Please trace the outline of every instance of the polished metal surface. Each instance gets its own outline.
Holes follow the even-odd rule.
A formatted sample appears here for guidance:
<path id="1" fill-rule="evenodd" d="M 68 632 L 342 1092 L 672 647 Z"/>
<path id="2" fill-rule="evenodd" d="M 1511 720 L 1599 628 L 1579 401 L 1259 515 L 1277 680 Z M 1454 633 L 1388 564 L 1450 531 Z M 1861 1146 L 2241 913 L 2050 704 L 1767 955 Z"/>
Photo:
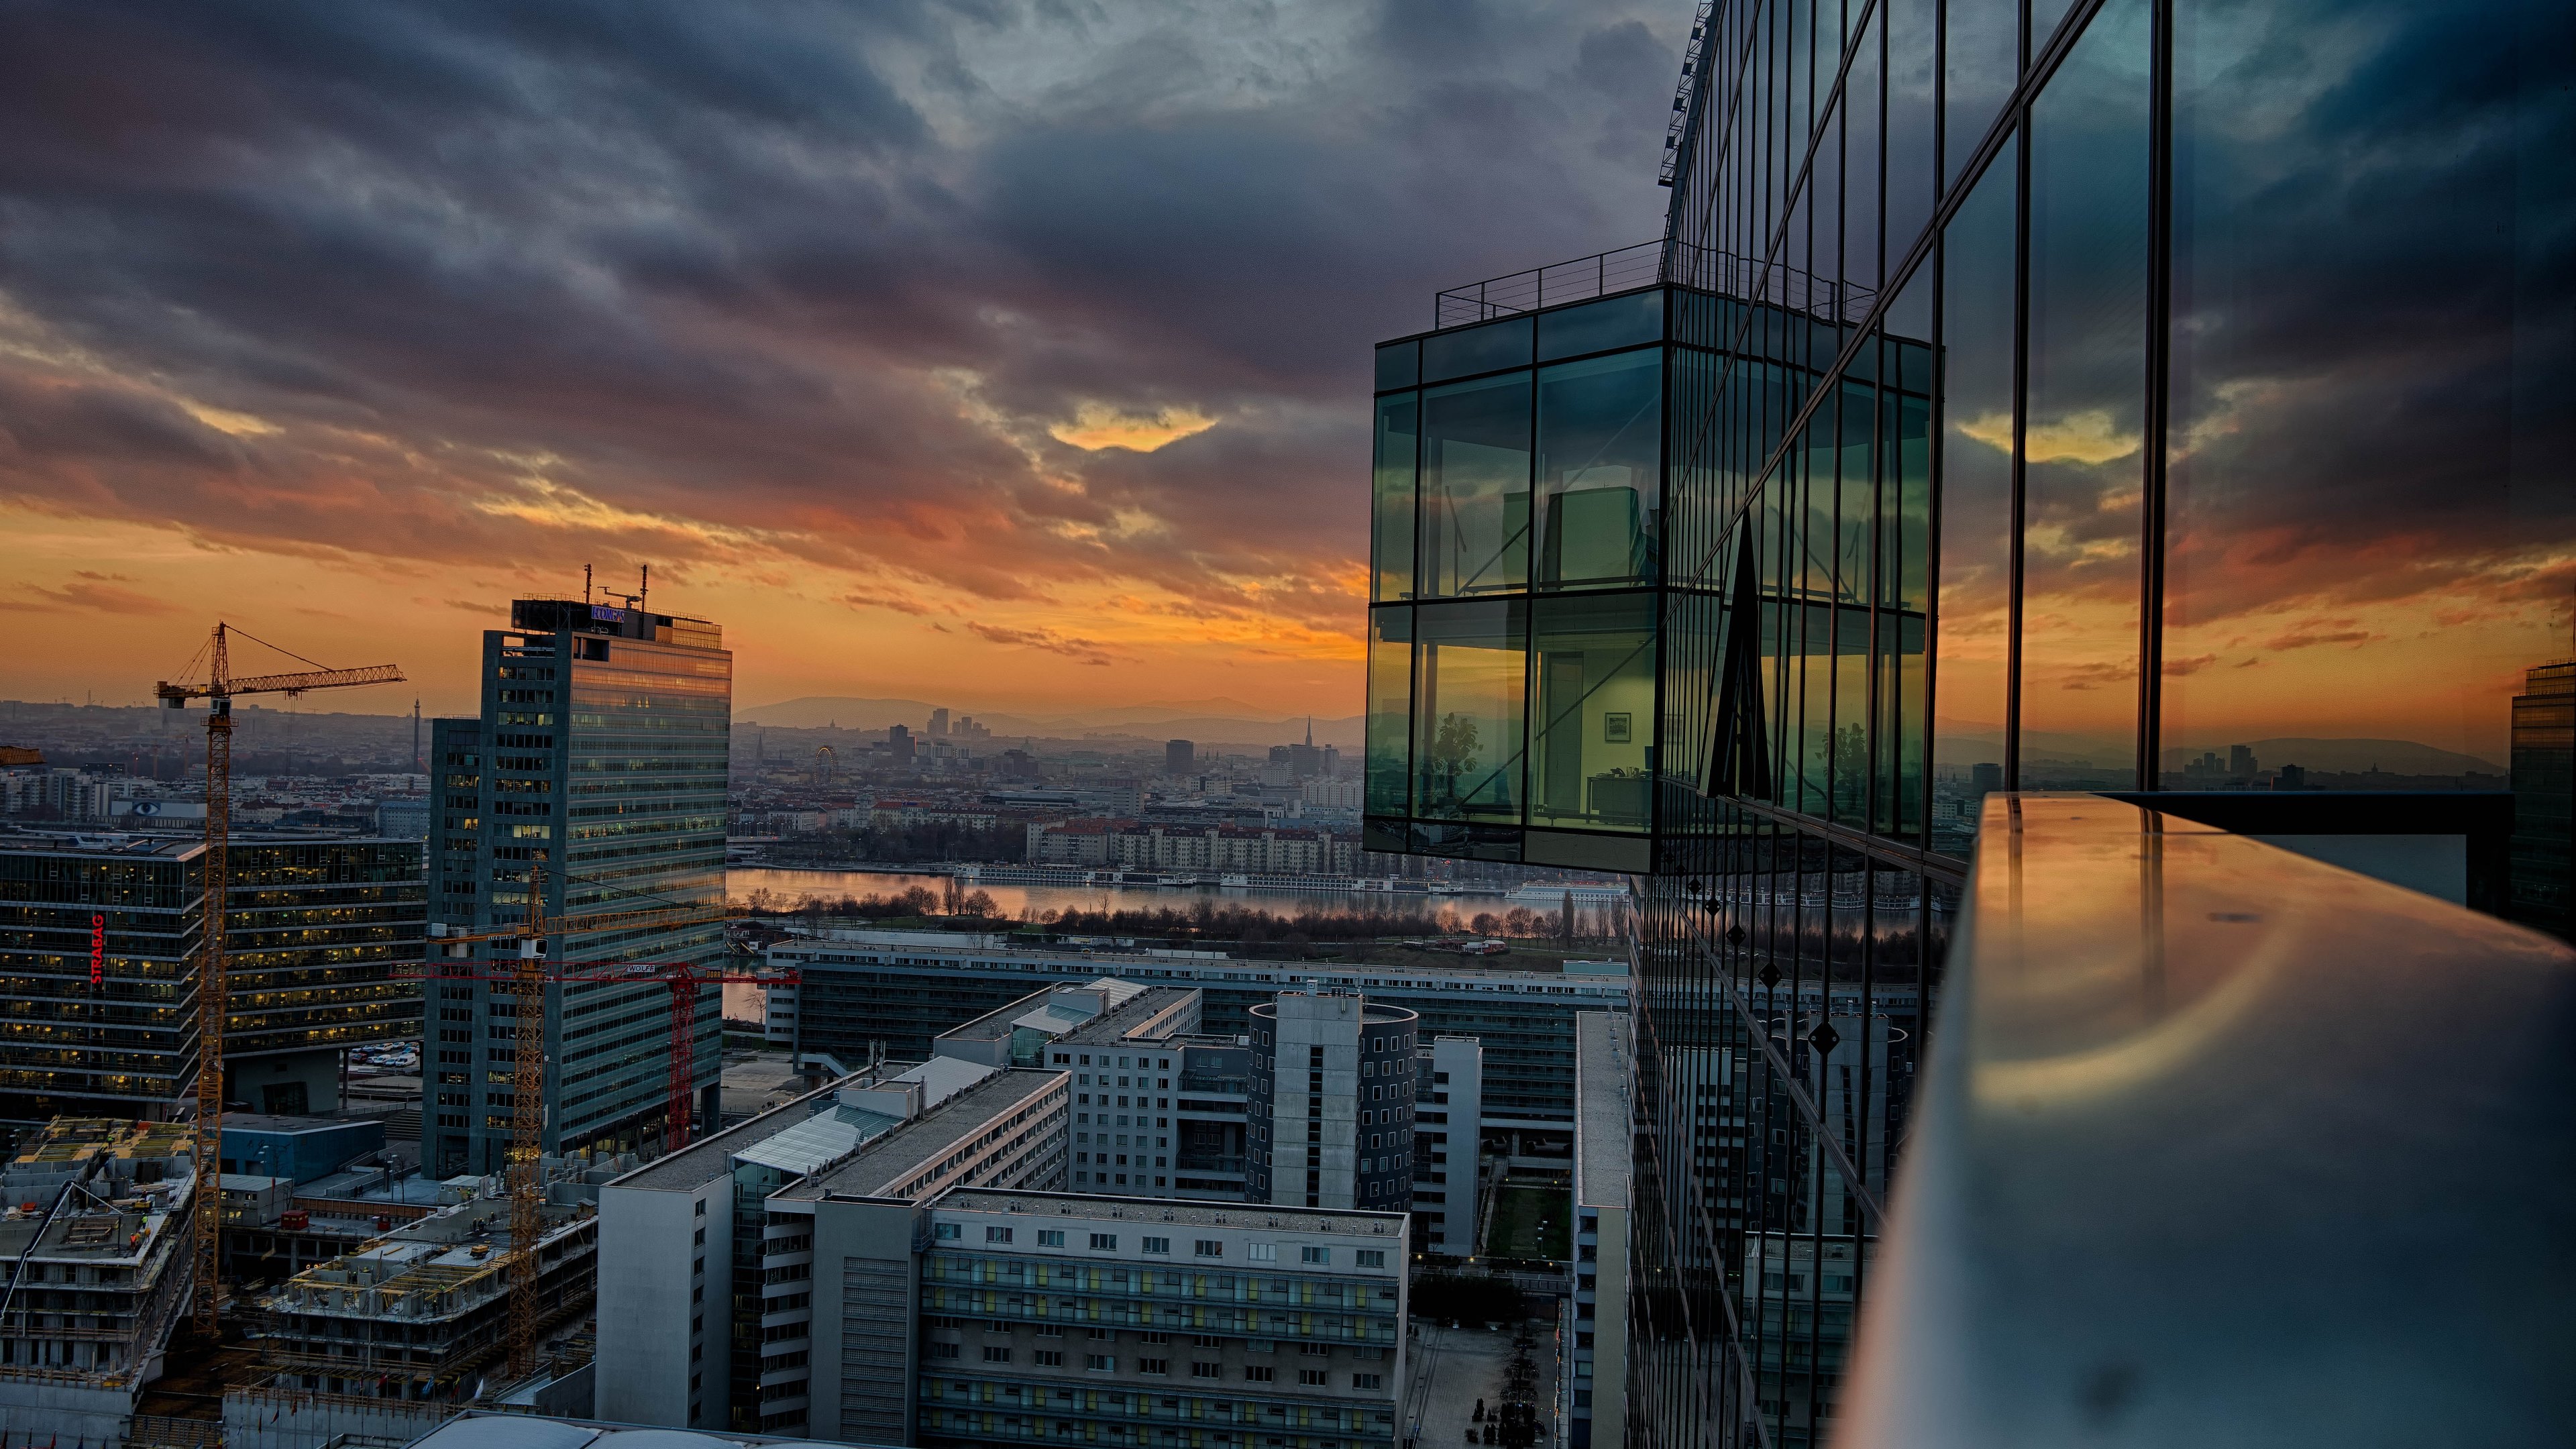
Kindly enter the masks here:
<path id="1" fill-rule="evenodd" d="M 1835 1445 L 2567 1445 L 2576 1435 L 2576 955 L 2547 937 L 2248 839 L 2099 796 L 1998 794 L 1988 799 L 1923 1081 Z"/>

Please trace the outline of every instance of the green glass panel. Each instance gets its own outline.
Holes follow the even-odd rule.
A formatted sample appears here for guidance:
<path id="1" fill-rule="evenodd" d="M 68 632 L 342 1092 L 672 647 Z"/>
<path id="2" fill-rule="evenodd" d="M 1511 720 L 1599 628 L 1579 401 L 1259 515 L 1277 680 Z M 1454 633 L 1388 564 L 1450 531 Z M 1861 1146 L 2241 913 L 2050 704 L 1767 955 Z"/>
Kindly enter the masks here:
<path id="1" fill-rule="evenodd" d="M 1532 605 L 1533 733 L 1530 766 L 1530 823 L 1535 826 L 1643 832 L 1649 823 L 1655 753 L 1655 619 L 1652 593 L 1544 597 Z"/>
<path id="2" fill-rule="evenodd" d="M 1531 374 L 1524 372 L 1430 389 L 1423 394 L 1419 568 L 1415 588 L 1422 597 L 1440 597 L 1524 589 L 1528 578 L 1531 467 L 1530 436 Z"/>
<path id="3" fill-rule="evenodd" d="M 1543 314 L 1538 319 L 1537 356 L 1544 361 L 1660 341 L 1664 331 L 1663 290 L 1657 289 L 1606 299 Z"/>
<path id="4" fill-rule="evenodd" d="M 1492 323 L 1422 338 L 1422 375 L 1425 382 L 1435 382 L 1517 366 L 1525 367 L 1533 361 L 1533 321 L 1524 315 Z"/>
<path id="5" fill-rule="evenodd" d="M 1646 349 L 1544 368 L 1538 374 L 1537 506 L 1541 517 L 1536 579 L 1543 586 L 1596 587 L 1650 581 L 1654 575 L 1653 542 L 1660 503 L 1662 366 L 1660 350 Z"/>
<path id="6" fill-rule="evenodd" d="M 1417 340 L 1379 345 L 1375 354 L 1376 390 L 1413 387 L 1419 381 L 1420 359 L 1420 344 Z"/>
<path id="7" fill-rule="evenodd" d="M 1364 753 L 1366 812 L 1371 815 L 1402 816 L 1408 813 L 1408 785 L 1412 651 L 1412 610 L 1406 605 L 1376 607 L 1370 611 Z"/>
<path id="8" fill-rule="evenodd" d="M 1372 599 L 1380 602 L 1412 597 L 1415 556 L 1417 423 L 1420 403 L 1416 394 L 1404 393 L 1380 398 L 1377 403 L 1373 488 Z"/>
<path id="9" fill-rule="evenodd" d="M 1453 602 L 1419 607 L 1415 615 L 1415 707 L 1413 712 L 1414 814 L 1424 819 L 1519 824 L 1521 815 L 1528 604 L 1519 600 Z"/>

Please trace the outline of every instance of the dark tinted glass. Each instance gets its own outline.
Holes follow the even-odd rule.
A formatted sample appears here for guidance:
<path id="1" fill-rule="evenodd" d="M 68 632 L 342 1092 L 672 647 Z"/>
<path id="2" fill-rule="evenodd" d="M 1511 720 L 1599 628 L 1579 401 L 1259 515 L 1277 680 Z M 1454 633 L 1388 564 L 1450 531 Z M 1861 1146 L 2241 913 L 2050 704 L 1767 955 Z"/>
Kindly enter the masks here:
<path id="1" fill-rule="evenodd" d="M 1376 349 L 1375 386 L 1379 391 L 1412 386 L 1418 381 L 1420 345 L 1416 340 L 1382 345 Z"/>
<path id="2" fill-rule="evenodd" d="M 1544 314 L 1537 319 L 1538 358 L 1542 361 L 1658 341 L 1663 333 L 1663 292 L 1659 289 L 1607 299 Z"/>
<path id="3" fill-rule="evenodd" d="M 1943 175 L 1954 181 L 1991 127 L 2018 77 L 2019 7 L 2007 0 L 1948 0 L 1944 40 Z"/>
<path id="4" fill-rule="evenodd" d="M 1987 790 L 2001 787 L 2009 615 L 2014 375 L 2015 163 L 2009 148 L 1990 165 L 1946 230 L 1942 255 L 1941 365 L 1944 390 L 1939 413 L 1939 582 L 1936 641 L 1933 847 L 1964 855 L 1973 838 L 1979 801 Z"/>
<path id="5" fill-rule="evenodd" d="M 2569 654 L 2569 561 L 2576 556 L 2576 347 L 2567 300 L 2576 231 L 2565 224 L 2570 154 L 2568 7 L 2301 1 L 2256 7 L 2188 0 L 2175 7 L 2173 311 L 2160 770 L 2172 787 L 2497 788 L 2508 762 L 2511 701 L 2528 667 Z"/>
<path id="6" fill-rule="evenodd" d="M 2096 15 L 2031 111 L 2027 400 L 2025 405 L 2020 787 L 2030 789 L 2133 787 L 2136 773 L 2147 311 L 2150 92 L 2148 0 L 2111 0 Z"/>
<path id="7" fill-rule="evenodd" d="M 1530 363 L 1533 358 L 1532 319 L 1526 315 L 1455 332 L 1439 334 L 1421 340 L 1423 381 L 1434 382 Z"/>

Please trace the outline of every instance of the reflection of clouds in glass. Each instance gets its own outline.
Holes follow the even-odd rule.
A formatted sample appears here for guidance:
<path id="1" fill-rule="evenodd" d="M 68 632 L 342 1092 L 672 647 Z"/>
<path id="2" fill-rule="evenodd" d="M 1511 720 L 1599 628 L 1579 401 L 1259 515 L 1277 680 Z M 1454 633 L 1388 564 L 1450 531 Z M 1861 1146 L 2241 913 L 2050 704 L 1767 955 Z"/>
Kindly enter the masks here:
<path id="1" fill-rule="evenodd" d="M 2128 457 L 2142 447 L 2142 436 L 2132 427 L 2125 430 L 2108 409 L 2095 408 L 2078 411 L 2051 421 L 2032 423 L 2025 437 L 2025 459 L 2033 463 L 2065 462 L 2098 465 Z M 1989 413 L 1954 425 L 1963 436 L 2010 454 L 2012 417 L 2007 413 Z M 2105 507 L 2117 501 L 2136 502 L 2137 494 L 2133 491 L 2105 497 Z"/>
<path id="2" fill-rule="evenodd" d="M 2073 568 L 2133 557 L 2138 549 L 2135 536 L 2124 535 L 2089 539 L 2075 538 L 2063 524 L 2035 523 L 2026 531 L 2026 546 L 2034 561 L 2043 560 Z M 2124 587 L 2134 588 L 2134 576 L 2123 580 Z"/>

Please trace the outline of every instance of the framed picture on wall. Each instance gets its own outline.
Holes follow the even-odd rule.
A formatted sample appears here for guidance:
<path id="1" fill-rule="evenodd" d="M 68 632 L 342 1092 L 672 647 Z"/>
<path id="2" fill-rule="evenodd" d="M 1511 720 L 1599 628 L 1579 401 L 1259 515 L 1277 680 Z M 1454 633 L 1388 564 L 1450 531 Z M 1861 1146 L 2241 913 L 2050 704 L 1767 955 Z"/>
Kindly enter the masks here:
<path id="1" fill-rule="evenodd" d="M 1628 743 L 1631 739 L 1631 714 L 1627 712 L 1613 712 L 1604 714 L 1605 742 L 1616 744 Z"/>

